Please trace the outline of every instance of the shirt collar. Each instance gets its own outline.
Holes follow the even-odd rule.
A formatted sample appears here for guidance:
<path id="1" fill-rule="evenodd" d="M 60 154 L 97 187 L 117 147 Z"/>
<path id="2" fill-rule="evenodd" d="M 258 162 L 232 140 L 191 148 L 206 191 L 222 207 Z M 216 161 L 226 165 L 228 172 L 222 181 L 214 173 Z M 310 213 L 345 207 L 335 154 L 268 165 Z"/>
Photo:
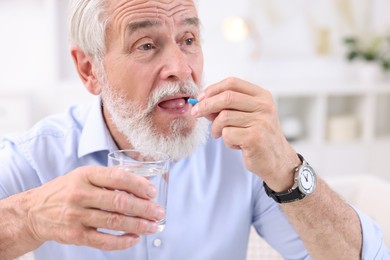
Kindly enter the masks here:
<path id="1" fill-rule="evenodd" d="M 80 158 L 84 156 L 95 152 L 107 150 L 108 151 L 118 149 L 110 134 L 105 122 L 102 111 L 101 98 L 98 98 L 91 108 L 88 115 L 83 128 L 80 138 L 78 149 L 78 157 Z"/>

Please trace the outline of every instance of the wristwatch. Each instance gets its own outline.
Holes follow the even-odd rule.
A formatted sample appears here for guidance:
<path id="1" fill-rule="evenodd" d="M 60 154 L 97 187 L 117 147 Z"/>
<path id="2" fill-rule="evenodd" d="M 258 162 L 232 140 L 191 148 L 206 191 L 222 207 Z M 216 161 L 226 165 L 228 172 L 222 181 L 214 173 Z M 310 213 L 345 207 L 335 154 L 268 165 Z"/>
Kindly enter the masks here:
<path id="1" fill-rule="evenodd" d="M 295 201 L 300 200 L 313 193 L 315 190 L 317 182 L 317 177 L 315 172 L 311 166 L 306 162 L 302 155 L 297 154 L 301 161 L 301 166 L 296 167 L 294 175 L 294 183 L 292 187 L 286 191 L 280 192 L 276 192 L 269 188 L 267 184 L 263 182 L 264 187 L 267 195 L 279 203 L 287 203 Z"/>

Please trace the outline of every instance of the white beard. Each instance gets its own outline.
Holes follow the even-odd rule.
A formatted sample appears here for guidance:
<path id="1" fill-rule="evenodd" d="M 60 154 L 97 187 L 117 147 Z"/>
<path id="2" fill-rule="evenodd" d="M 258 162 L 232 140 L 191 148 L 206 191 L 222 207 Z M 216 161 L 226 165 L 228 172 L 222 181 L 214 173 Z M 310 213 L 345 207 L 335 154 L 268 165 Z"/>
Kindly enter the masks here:
<path id="1" fill-rule="evenodd" d="M 152 112 L 161 99 L 179 93 L 197 97 L 199 89 L 192 81 L 182 84 L 173 82 L 166 85 L 157 87 L 153 92 L 149 100 L 147 108 L 143 109 L 136 104 L 127 100 L 124 93 L 120 93 L 114 92 L 109 84 L 102 84 L 102 97 L 104 106 L 106 107 L 111 116 L 112 121 L 120 132 L 126 137 L 128 142 L 133 146 L 133 149 L 138 149 L 150 151 L 158 151 L 168 154 L 172 160 L 177 160 L 190 155 L 199 145 L 203 144 L 207 141 L 208 133 L 208 121 L 204 118 L 197 119 L 195 127 L 189 130 L 189 122 L 183 118 L 177 119 L 171 122 L 170 127 L 170 134 L 164 136 L 153 126 L 152 119 Z M 101 83 L 107 82 L 103 80 Z"/>

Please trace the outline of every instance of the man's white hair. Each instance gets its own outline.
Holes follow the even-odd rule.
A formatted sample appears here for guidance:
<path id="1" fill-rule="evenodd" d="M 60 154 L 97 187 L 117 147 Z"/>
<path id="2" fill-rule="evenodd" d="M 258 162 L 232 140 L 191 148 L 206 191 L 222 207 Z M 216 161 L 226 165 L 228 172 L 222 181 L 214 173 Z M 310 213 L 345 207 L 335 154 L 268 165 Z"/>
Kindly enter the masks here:
<path id="1" fill-rule="evenodd" d="M 106 29 L 108 22 L 108 15 L 106 12 L 106 0 L 70 0 L 69 20 L 71 43 L 77 45 L 89 55 L 93 57 L 96 62 L 101 62 L 103 58 L 106 48 L 105 41 Z"/>

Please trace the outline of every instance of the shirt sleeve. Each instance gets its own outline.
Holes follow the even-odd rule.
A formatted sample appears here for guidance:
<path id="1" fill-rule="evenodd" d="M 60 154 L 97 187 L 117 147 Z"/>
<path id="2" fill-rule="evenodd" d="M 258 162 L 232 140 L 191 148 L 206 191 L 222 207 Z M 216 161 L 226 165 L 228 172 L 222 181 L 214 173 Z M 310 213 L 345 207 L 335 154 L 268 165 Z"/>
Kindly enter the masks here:
<path id="1" fill-rule="evenodd" d="M 358 209 L 355 206 L 354 208 L 358 215 L 360 219 L 362 231 L 363 240 L 362 251 L 362 259 L 366 260 L 375 259 L 379 259 L 383 260 L 390 259 L 390 251 L 386 246 L 384 242 L 383 235 L 381 228 L 370 218 L 364 214 Z"/>
<path id="2" fill-rule="evenodd" d="M 287 218 L 280 208 L 279 205 L 266 195 L 261 181 L 257 181 L 255 189 L 256 189 L 254 200 L 254 204 L 253 225 L 260 236 L 272 247 L 282 255 L 284 259 L 311 259 L 302 241 L 289 222 Z"/>
<path id="3" fill-rule="evenodd" d="M 278 205 L 271 199 L 266 196 L 261 185 L 256 198 L 258 199 L 257 204 L 255 201 L 255 212 L 253 222 L 253 224 L 259 235 L 261 236 L 286 259 L 311 259 L 302 242 L 299 237 L 290 224 Z M 362 248 L 362 260 L 371 260 L 376 259 L 385 260 L 390 259 L 390 252 L 384 242 L 382 230 L 380 228 L 373 220 L 364 214 L 358 209 L 355 206 L 354 208 L 358 215 L 361 223 L 363 243 Z"/>
<path id="4" fill-rule="evenodd" d="M 31 165 L 22 153 L 17 145 L 10 139 L 4 139 L 0 141 L 0 199 L 3 199 L 17 193 L 30 189 L 39 185 L 39 180 L 34 170 Z"/>

